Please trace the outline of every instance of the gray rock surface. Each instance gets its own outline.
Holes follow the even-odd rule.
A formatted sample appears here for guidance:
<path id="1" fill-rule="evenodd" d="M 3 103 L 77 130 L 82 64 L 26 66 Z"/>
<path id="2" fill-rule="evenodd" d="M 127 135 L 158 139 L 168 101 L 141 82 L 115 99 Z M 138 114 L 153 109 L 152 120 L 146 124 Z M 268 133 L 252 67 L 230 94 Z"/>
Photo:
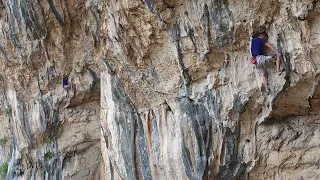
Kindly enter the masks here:
<path id="1" fill-rule="evenodd" d="M 15 179 L 107 179 L 115 180 L 156 179 L 300 179 L 320 179 L 319 161 L 320 135 L 320 89 L 319 85 L 320 49 L 320 2 L 315 0 L 273 1 L 200 0 L 196 1 L 172 0 L 145 1 L 123 0 L 90 0 L 78 1 L 72 0 L 56 1 L 1 0 L 0 5 L 0 159 L 0 178 Z M 268 70 L 271 93 L 267 95 L 263 92 L 262 79 L 250 61 L 250 43 L 252 35 L 265 30 L 269 35 L 269 42 L 281 53 L 282 65 L 285 71 L 281 76 L 277 75 L 273 66 Z M 62 88 L 62 76 L 69 76 L 69 88 Z"/>

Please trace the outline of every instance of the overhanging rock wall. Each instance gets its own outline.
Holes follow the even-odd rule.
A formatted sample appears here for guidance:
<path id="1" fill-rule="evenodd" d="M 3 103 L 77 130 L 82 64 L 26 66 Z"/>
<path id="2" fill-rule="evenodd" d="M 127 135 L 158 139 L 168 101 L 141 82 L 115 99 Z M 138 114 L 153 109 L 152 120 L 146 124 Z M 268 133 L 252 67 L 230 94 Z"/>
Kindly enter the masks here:
<path id="1" fill-rule="evenodd" d="M 126 0 L 88 0 L 82 1 L 68 0 L 62 1 L 50 0 L 46 1 L 2 0 L 0 4 L 0 104 L 1 108 L 0 117 L 0 167 L 8 166 L 8 171 L 0 175 L 9 179 L 202 179 L 320 179 L 319 163 L 320 129 L 319 125 L 320 101 L 319 72 L 320 58 L 320 2 L 315 0 L 271 1 L 200 0 L 196 1 L 146 0 L 142 1 Z M 279 77 L 275 72 L 275 66 L 269 69 L 270 96 L 263 92 L 262 79 L 250 61 L 250 41 L 253 34 L 262 30 L 269 34 L 269 42 L 282 52 L 282 62 L 285 72 Z M 65 90 L 60 82 L 63 76 L 69 76 L 71 88 Z"/>
<path id="2" fill-rule="evenodd" d="M 102 87 L 101 106 L 101 118 L 103 130 L 102 154 L 105 164 L 104 176 L 108 179 L 299 179 L 320 179 L 317 150 L 319 146 L 319 101 L 318 97 L 319 81 L 319 3 L 315 1 L 210 1 L 147 1 L 142 2 L 130 1 L 113 1 L 104 3 L 102 33 L 106 40 L 101 80 Z M 262 78 L 258 76 L 254 66 L 249 63 L 250 37 L 262 28 L 269 34 L 269 40 L 282 54 L 284 73 L 279 77 L 275 72 L 275 67 L 269 70 L 269 82 L 272 93 L 268 96 L 262 92 Z"/>

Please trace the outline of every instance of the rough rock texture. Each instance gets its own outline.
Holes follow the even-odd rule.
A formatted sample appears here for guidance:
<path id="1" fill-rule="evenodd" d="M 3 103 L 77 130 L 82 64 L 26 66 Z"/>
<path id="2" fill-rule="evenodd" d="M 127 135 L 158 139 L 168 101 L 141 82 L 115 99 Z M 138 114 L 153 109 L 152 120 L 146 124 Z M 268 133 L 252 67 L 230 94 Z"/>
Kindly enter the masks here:
<path id="1" fill-rule="evenodd" d="M 0 118 L 0 165 L 9 164 L 7 179 L 212 179 L 320 179 L 319 161 L 320 133 L 320 88 L 319 84 L 320 50 L 320 1 L 314 0 L 277 1 L 265 0 L 244 1 L 228 0 L 201 0 L 195 1 L 175 0 L 145 0 L 141 1 L 127 0 L 92 0 L 80 1 L 72 0 L 56 1 L 2 0 L 0 4 L 0 103 L 1 107 Z M 269 35 L 269 40 L 282 54 L 282 65 L 286 71 L 279 77 L 272 66 L 269 71 L 270 96 L 262 92 L 262 79 L 249 61 L 251 36 L 259 31 L 266 31 Z M 63 74 L 69 77 L 71 87 L 65 90 L 61 84 Z"/>
<path id="2" fill-rule="evenodd" d="M 106 45 L 102 51 L 105 57 L 102 67 L 101 89 L 102 153 L 105 167 L 103 176 L 109 179 L 319 179 L 319 146 L 320 142 L 319 129 L 319 60 L 320 4 L 316 1 L 224 1 L 220 0 L 196 1 L 123 1 L 119 0 L 103 2 L 101 33 Z M 263 30 L 269 34 L 269 40 L 282 54 L 283 65 L 285 72 L 282 76 L 275 75 L 274 68 L 270 69 L 269 83 L 272 93 L 268 96 L 261 92 L 262 82 L 253 65 L 249 63 L 250 53 L 250 39 L 254 33 Z"/>
<path id="3" fill-rule="evenodd" d="M 100 132 L 99 128 L 100 106 L 100 88 L 99 79 L 100 73 L 98 61 L 99 41 L 99 8 L 96 1 L 58 1 L 50 0 L 46 1 L 4 0 L 1 3 L 0 35 L 1 41 L 1 60 L 0 64 L 1 70 L 1 117 L 6 114 L 5 118 L 1 118 L 1 129 L 0 138 L 4 136 L 10 139 L 5 146 L 1 145 L 1 149 L 0 163 L 7 161 L 9 164 L 7 179 L 100 179 Z M 61 82 L 62 75 L 68 75 L 72 89 L 67 90 L 63 89 Z M 11 155 L 9 163 L 7 155 Z"/>

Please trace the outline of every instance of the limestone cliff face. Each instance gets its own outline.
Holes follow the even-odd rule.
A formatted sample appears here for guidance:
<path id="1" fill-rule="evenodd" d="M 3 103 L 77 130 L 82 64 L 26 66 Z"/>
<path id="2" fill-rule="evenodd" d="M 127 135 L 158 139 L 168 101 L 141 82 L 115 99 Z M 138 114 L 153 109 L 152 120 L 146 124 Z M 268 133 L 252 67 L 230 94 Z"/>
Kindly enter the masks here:
<path id="1" fill-rule="evenodd" d="M 99 128 L 100 106 L 100 85 L 99 81 L 100 73 L 98 60 L 99 42 L 99 10 L 98 3 L 94 1 L 50 1 L 3 0 L 1 4 L 1 62 L 1 116 L 6 118 L 1 118 L 1 136 L 9 139 L 5 146 L 0 147 L 7 153 L 1 154 L 0 163 L 8 162 L 7 179 L 98 179 L 100 170 L 100 132 Z M 73 88 L 68 90 L 63 89 L 61 81 L 63 75 L 67 75 Z"/>
<path id="2" fill-rule="evenodd" d="M 103 6 L 101 31 L 106 44 L 102 51 L 105 57 L 102 65 L 101 88 L 101 121 L 103 129 L 102 144 L 102 157 L 104 161 L 104 176 L 108 179 L 320 179 L 318 148 L 320 141 L 319 131 L 319 42 L 320 22 L 319 1 L 238 1 L 234 0 L 224 1 L 220 0 L 196 1 L 120 1 L 106 1 Z M 279 76 L 275 74 L 275 68 L 271 68 L 269 80 L 271 91 L 269 96 L 261 92 L 262 78 L 258 76 L 254 66 L 250 62 L 250 37 L 262 27 L 269 35 L 269 42 L 282 52 L 283 66 L 286 72 Z"/>
<path id="3" fill-rule="evenodd" d="M 196 1 L 146 0 L 142 1 L 126 0 L 82 0 L 49 1 L 2 0 L 0 6 L 0 49 L 1 53 L 0 68 L 0 98 L 1 102 L 0 161 L 1 169 L 8 163 L 8 172 L 4 175 L 8 179 L 204 179 L 319 179 L 320 117 L 320 89 L 319 85 L 320 49 L 320 2 L 314 0 L 272 1 L 200 0 Z M 254 65 L 250 64 L 250 39 L 254 33 L 262 30 L 269 34 L 269 42 L 282 52 L 282 65 L 286 71 L 279 77 L 272 67 L 269 71 L 270 96 L 262 93 L 262 79 L 257 73 Z M 64 89 L 60 83 L 63 75 L 69 76 L 70 89 Z"/>

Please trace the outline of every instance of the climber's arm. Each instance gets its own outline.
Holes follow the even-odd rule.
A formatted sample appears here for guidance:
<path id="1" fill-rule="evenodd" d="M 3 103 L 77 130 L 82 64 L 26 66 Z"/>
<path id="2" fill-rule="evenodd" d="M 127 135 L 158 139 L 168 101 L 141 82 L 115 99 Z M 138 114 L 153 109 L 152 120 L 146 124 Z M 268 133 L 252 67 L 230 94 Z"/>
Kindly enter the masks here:
<path id="1" fill-rule="evenodd" d="M 266 42 L 265 45 L 267 47 L 271 50 L 276 53 L 279 58 L 280 54 L 273 46 Z"/>

